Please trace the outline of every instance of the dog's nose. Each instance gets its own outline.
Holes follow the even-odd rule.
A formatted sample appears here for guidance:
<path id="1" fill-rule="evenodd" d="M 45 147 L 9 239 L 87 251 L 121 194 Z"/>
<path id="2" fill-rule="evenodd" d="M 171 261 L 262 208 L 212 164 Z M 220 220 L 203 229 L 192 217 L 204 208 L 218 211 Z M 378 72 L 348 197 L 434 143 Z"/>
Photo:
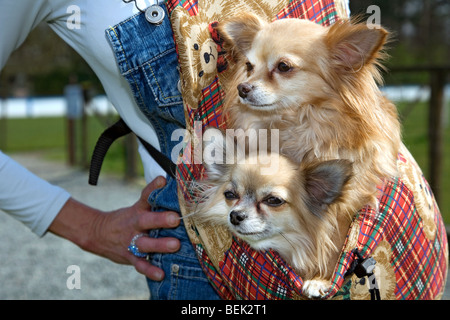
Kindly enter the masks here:
<path id="1" fill-rule="evenodd" d="M 230 216 L 230 220 L 232 224 L 237 226 L 238 225 L 244 220 L 246 219 L 246 216 L 244 212 L 238 211 L 231 211 Z"/>
<path id="2" fill-rule="evenodd" d="M 251 91 L 252 91 L 253 87 L 253 86 L 248 83 L 240 83 L 237 87 L 237 88 L 239 92 L 239 96 L 242 98 L 246 98 Z"/>

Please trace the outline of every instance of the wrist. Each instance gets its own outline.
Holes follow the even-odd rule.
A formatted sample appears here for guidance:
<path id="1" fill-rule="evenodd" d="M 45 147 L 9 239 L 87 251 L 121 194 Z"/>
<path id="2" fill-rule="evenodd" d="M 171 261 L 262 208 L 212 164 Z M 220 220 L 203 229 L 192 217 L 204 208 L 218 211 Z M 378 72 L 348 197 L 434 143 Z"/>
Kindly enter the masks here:
<path id="1" fill-rule="evenodd" d="M 92 252 L 95 251 L 96 236 L 96 232 L 99 228 L 98 226 L 104 218 L 104 214 L 102 211 L 94 209 L 79 202 L 71 198 L 70 198 L 63 207 L 49 227 L 49 231 L 74 243 L 84 250 Z"/>

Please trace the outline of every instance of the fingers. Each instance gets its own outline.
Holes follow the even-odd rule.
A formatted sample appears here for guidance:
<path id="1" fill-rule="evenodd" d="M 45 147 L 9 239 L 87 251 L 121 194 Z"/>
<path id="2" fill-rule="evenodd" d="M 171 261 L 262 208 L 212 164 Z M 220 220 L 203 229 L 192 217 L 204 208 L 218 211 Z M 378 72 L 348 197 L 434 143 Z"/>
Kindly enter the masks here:
<path id="1" fill-rule="evenodd" d="M 137 246 L 141 252 L 164 253 L 172 253 L 178 251 L 180 247 L 180 241 L 175 238 L 160 238 L 140 237 L 136 242 Z"/>
<path id="2" fill-rule="evenodd" d="M 144 259 L 138 259 L 137 257 L 137 261 L 134 264 L 135 270 L 144 275 L 150 279 L 154 281 L 159 281 L 163 280 L 165 275 L 163 270 L 157 267 L 152 265 L 147 261 Z"/>
<path id="3" fill-rule="evenodd" d="M 180 223 L 180 218 L 178 213 L 169 211 L 161 212 L 154 212 L 149 210 L 150 206 L 147 200 L 151 192 L 157 189 L 164 187 L 166 183 L 166 179 L 160 176 L 156 178 L 143 189 L 139 200 L 135 207 L 138 208 L 139 213 L 135 222 L 135 230 L 142 232 L 153 229 L 168 228 L 176 228 Z M 175 238 L 158 238 L 142 237 L 135 241 L 140 252 L 149 253 L 174 253 L 180 249 L 180 241 Z M 130 252 L 130 258 L 136 270 L 150 279 L 156 281 L 161 281 L 165 276 L 163 270 L 151 264 L 146 259 L 134 257 Z"/>
<path id="4" fill-rule="evenodd" d="M 180 223 L 180 219 L 179 215 L 175 212 L 168 211 L 164 212 L 153 212 L 149 211 L 142 214 L 138 216 L 137 222 L 136 229 L 144 231 L 152 229 L 169 228 L 173 228 L 177 227 Z"/>
<path id="5" fill-rule="evenodd" d="M 158 176 L 146 186 L 143 190 L 141 194 L 141 200 L 147 201 L 148 197 L 149 197 L 150 193 L 157 189 L 164 187 L 166 183 L 166 179 L 164 177 L 160 176 Z"/>
<path id="6" fill-rule="evenodd" d="M 161 238 L 157 239 L 148 237 L 140 237 L 136 242 L 140 252 L 149 252 L 170 253 L 178 251 L 180 247 L 180 243 L 178 239 L 174 238 Z M 155 281 L 159 281 L 163 280 L 165 275 L 162 269 L 152 265 L 145 259 L 132 256 L 132 263 L 137 271 L 142 274 Z"/>
<path id="7" fill-rule="evenodd" d="M 142 191 L 139 199 L 136 203 L 135 205 L 136 209 L 141 210 L 146 210 L 150 209 L 150 204 L 148 203 L 148 199 L 151 193 L 157 189 L 164 187 L 166 183 L 166 179 L 161 176 L 159 176 L 156 178 L 145 187 Z"/>
<path id="8" fill-rule="evenodd" d="M 135 226 L 138 231 L 143 231 L 151 229 L 166 228 L 173 228 L 178 226 L 180 222 L 179 215 L 174 212 L 155 212 L 151 211 L 151 207 L 148 202 L 148 198 L 151 192 L 159 188 L 162 188 L 166 183 L 166 179 L 161 176 L 156 178 L 145 187 L 141 193 L 141 196 L 139 200 L 134 206 L 138 214 L 136 215 L 137 219 L 135 222 L 136 224 Z"/>

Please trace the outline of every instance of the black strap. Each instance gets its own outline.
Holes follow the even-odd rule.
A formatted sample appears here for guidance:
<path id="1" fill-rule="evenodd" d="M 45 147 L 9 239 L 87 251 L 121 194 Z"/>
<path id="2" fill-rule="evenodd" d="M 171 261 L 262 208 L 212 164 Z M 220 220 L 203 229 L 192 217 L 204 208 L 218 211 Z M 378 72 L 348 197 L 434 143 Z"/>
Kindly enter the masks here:
<path id="1" fill-rule="evenodd" d="M 121 119 L 104 131 L 99 138 L 95 147 L 91 160 L 89 176 L 89 185 L 97 185 L 98 180 L 103 162 L 103 161 L 110 146 L 115 140 L 132 132 L 126 123 Z M 165 170 L 167 174 L 173 178 L 175 178 L 176 167 L 174 163 L 162 153 L 144 140 L 138 137 L 138 139 L 155 161 Z"/>

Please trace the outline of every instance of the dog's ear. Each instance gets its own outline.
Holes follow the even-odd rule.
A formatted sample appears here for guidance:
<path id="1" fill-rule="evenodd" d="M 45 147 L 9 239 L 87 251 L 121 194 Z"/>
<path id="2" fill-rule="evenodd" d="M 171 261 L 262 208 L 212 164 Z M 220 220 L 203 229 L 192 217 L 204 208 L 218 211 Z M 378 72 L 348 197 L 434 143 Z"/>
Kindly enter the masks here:
<path id="1" fill-rule="evenodd" d="M 250 50 L 255 35 L 261 30 L 265 23 L 265 22 L 257 16 L 251 13 L 245 13 L 219 23 L 217 29 L 220 35 L 225 41 L 225 47 L 228 52 L 230 49 L 233 56 L 238 52 L 244 54 Z"/>
<path id="2" fill-rule="evenodd" d="M 234 142 L 228 140 L 225 134 L 222 130 L 212 127 L 208 127 L 203 134 L 203 142 L 202 146 L 203 164 L 207 172 L 209 179 L 214 180 L 219 180 L 224 177 L 228 171 L 231 163 L 234 163 L 227 155 L 227 147 L 231 149 L 229 145 Z"/>
<path id="3" fill-rule="evenodd" d="M 331 60 L 334 66 L 341 71 L 347 71 L 356 72 L 362 69 L 366 65 L 371 63 L 383 56 L 380 52 L 388 37 L 388 32 L 384 29 L 380 27 L 374 28 L 369 28 L 365 23 L 353 24 L 349 21 L 344 21 L 336 23 L 329 28 L 326 37 L 326 43 L 331 53 Z"/>
<path id="4" fill-rule="evenodd" d="M 303 168 L 304 179 L 306 195 L 305 195 L 304 199 L 309 210 L 316 216 L 320 216 L 326 208 L 329 205 L 336 201 L 341 195 L 344 187 L 352 175 L 352 163 L 347 160 L 331 160 L 308 165 Z"/>

